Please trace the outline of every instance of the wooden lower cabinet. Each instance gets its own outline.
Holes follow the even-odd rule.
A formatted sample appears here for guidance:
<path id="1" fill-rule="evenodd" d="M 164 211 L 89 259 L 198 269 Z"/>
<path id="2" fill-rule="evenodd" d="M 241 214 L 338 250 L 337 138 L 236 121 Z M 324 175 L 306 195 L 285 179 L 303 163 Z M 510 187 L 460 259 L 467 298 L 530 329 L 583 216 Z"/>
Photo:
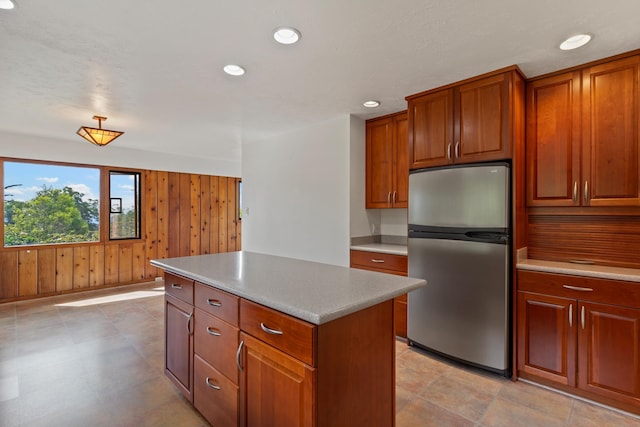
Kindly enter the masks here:
<path id="1" fill-rule="evenodd" d="M 640 413 L 640 284 L 627 282 L 534 272 L 518 271 L 517 368 L 520 377 L 539 381 L 549 385 L 557 384 L 564 390 L 636 413 Z"/>
<path id="2" fill-rule="evenodd" d="M 194 357 L 194 406 L 213 426 L 220 427 L 234 427 L 238 426 L 238 386 L 196 354 Z"/>
<path id="3" fill-rule="evenodd" d="M 165 373 L 180 390 L 189 401 L 193 401 L 193 389 L 192 385 L 193 367 L 193 331 L 192 327 L 193 311 L 193 306 L 167 294 L 165 297 Z"/>

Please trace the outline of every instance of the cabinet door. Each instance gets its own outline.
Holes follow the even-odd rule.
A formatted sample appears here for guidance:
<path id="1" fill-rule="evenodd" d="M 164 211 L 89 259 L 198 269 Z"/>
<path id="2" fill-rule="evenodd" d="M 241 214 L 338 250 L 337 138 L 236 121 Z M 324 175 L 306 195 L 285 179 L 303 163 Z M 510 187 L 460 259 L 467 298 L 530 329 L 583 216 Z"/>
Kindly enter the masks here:
<path id="1" fill-rule="evenodd" d="M 394 136 L 394 192 L 392 196 L 393 207 L 398 208 L 408 208 L 408 186 L 409 164 L 408 133 L 408 117 L 406 113 L 394 117 L 394 124 L 393 128 Z"/>
<path id="2" fill-rule="evenodd" d="M 575 386 L 576 358 L 576 300 L 518 291 L 517 348 L 517 368 L 520 374 L 524 373 L 533 375 L 570 386 Z"/>
<path id="3" fill-rule="evenodd" d="M 411 169 L 416 169 L 435 166 L 447 165 L 452 161 L 453 143 L 453 116 L 454 112 L 453 101 L 453 88 L 428 94 L 409 100 L 409 160 Z"/>
<path id="4" fill-rule="evenodd" d="M 526 130 L 527 206 L 567 206 L 580 205 L 581 196 L 580 156 L 580 72 L 576 71 L 535 81 L 527 85 L 527 97 L 526 114 L 527 126 Z"/>
<path id="5" fill-rule="evenodd" d="M 456 98 L 455 103 L 457 110 L 455 115 L 456 119 L 453 153 L 454 161 L 464 163 L 511 158 L 511 123 L 510 119 L 511 107 L 509 94 L 510 74 L 506 73 L 481 79 L 462 85 L 456 89 Z"/>
<path id="6" fill-rule="evenodd" d="M 383 119 L 372 121 L 368 121 L 366 125 L 366 208 L 384 208 L 391 207 L 391 203 L 393 180 L 392 174 L 393 168 L 393 149 L 392 118 L 388 117 Z"/>
<path id="7" fill-rule="evenodd" d="M 193 353 L 193 306 L 166 294 L 165 299 L 165 373 L 191 402 L 192 401 Z"/>
<path id="8" fill-rule="evenodd" d="M 580 302 L 580 323 L 578 343 L 579 376 L 578 381 L 578 387 L 587 391 L 628 403 L 636 405 L 640 404 L 640 310 L 630 308 L 594 303 Z"/>
<path id="9" fill-rule="evenodd" d="M 240 333 L 242 352 L 240 391 L 240 425 L 246 427 L 276 426 L 281 427 L 311 427 L 315 425 L 315 370 L 296 359 L 244 333 Z"/>
<path id="10" fill-rule="evenodd" d="M 640 95 L 639 90 L 640 66 L 640 55 L 586 68 L 583 73 L 583 178 L 582 182 L 584 203 L 593 206 L 640 206 L 640 156 L 638 140 L 639 134 Z"/>

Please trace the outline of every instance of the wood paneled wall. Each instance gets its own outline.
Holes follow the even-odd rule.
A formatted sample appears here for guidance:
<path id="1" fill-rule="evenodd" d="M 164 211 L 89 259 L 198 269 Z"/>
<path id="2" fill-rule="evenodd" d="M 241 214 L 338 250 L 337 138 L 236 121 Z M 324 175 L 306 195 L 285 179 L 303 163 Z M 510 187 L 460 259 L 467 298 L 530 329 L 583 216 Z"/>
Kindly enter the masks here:
<path id="1" fill-rule="evenodd" d="M 109 242 L 11 248 L 0 248 L 0 302 L 10 301 L 103 287 L 150 281 L 161 275 L 161 271 L 150 265 L 149 260 L 154 259 L 235 251 L 241 249 L 241 226 L 238 216 L 237 188 L 240 178 L 157 171 L 142 171 L 142 220 L 141 239 Z"/>

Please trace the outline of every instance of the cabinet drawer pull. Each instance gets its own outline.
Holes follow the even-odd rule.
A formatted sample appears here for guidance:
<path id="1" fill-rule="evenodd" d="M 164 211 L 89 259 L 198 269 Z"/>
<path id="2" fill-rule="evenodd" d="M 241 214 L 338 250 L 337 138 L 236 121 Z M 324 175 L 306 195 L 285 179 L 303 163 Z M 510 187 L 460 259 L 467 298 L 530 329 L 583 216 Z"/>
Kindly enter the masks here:
<path id="1" fill-rule="evenodd" d="M 174 289 L 180 290 L 182 289 L 182 285 L 178 284 L 175 284 L 175 283 L 171 285 L 171 288 Z"/>
<path id="2" fill-rule="evenodd" d="M 207 299 L 208 306 L 209 305 L 215 307 L 220 307 L 222 306 L 222 302 L 220 300 L 214 299 Z"/>
<path id="3" fill-rule="evenodd" d="M 241 354 L 244 343 L 244 341 L 241 341 L 239 344 L 236 354 L 236 360 L 237 366 L 240 371 L 243 371 L 243 368 L 241 362 Z"/>
<path id="4" fill-rule="evenodd" d="M 386 262 L 382 259 L 371 259 L 371 262 L 376 263 L 383 263 Z"/>
<path id="5" fill-rule="evenodd" d="M 578 185 L 577 181 L 574 181 L 573 190 L 573 192 L 572 199 L 574 203 L 577 201 L 577 197 Z"/>
<path id="6" fill-rule="evenodd" d="M 583 331 L 585 328 L 585 309 L 584 304 L 581 309 L 581 324 Z"/>
<path id="7" fill-rule="evenodd" d="M 589 202 L 589 188 L 588 181 L 585 180 L 584 189 L 584 198 L 585 204 L 588 204 Z"/>
<path id="8" fill-rule="evenodd" d="M 262 330 L 267 333 L 274 335 L 281 335 L 284 333 L 280 330 L 272 329 L 268 327 L 263 323 L 261 321 L 260 325 Z"/>
<path id="9" fill-rule="evenodd" d="M 573 317 L 572 313 L 573 309 L 573 305 L 571 304 L 570 303 L 569 310 L 569 326 L 572 327 L 573 323 Z"/>
<path id="10" fill-rule="evenodd" d="M 592 288 L 580 287 L 573 286 L 569 285 L 563 285 L 563 289 L 564 288 L 571 290 L 579 291 L 584 292 L 592 292 L 593 290 Z"/>
<path id="11" fill-rule="evenodd" d="M 211 327 L 207 327 L 207 332 L 209 335 L 216 336 L 221 336 L 221 332 L 220 331 L 216 329 Z"/>
<path id="12" fill-rule="evenodd" d="M 188 335 L 192 337 L 193 333 L 191 326 L 194 312 L 191 312 L 187 320 L 187 327 Z"/>
<path id="13" fill-rule="evenodd" d="M 207 376 L 205 381 L 207 385 L 208 386 L 213 389 L 217 390 L 221 390 L 221 387 L 217 385 L 212 383 L 209 377 L 208 378 Z"/>

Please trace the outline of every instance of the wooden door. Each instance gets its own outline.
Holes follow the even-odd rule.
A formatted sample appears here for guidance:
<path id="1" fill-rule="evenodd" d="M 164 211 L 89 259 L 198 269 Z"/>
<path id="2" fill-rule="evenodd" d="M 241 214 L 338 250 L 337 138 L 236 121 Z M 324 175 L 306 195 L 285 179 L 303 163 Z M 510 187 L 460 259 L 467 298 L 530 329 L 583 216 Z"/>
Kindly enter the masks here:
<path id="1" fill-rule="evenodd" d="M 391 207 L 392 188 L 393 184 L 392 180 L 393 162 L 393 149 L 392 118 L 389 117 L 378 120 L 368 121 L 366 125 L 366 208 L 382 208 Z"/>
<path id="2" fill-rule="evenodd" d="M 636 309 L 595 303 L 580 302 L 580 324 L 578 336 L 578 349 L 579 371 L 578 387 L 593 393 L 638 406 L 640 402 L 640 310 Z"/>
<path id="3" fill-rule="evenodd" d="M 572 206 L 581 204 L 581 194 L 580 160 L 581 156 L 580 141 L 580 71 L 575 71 L 531 82 L 527 85 L 526 108 L 527 206 Z"/>
<path id="4" fill-rule="evenodd" d="M 187 398 L 192 402 L 193 392 L 192 382 L 193 374 L 193 306 L 168 295 L 165 295 L 165 373 Z"/>
<path id="5" fill-rule="evenodd" d="M 447 165 L 452 161 L 453 143 L 453 128 L 454 124 L 453 117 L 454 112 L 453 101 L 453 89 L 448 89 L 409 99 L 408 121 L 409 131 L 409 157 L 410 169 L 416 169 L 436 166 Z"/>
<path id="6" fill-rule="evenodd" d="M 455 162 L 464 163 L 511 158 L 511 123 L 510 119 L 511 107 L 509 92 L 511 73 L 505 73 L 494 76 L 484 78 L 462 85 L 456 89 L 455 98 L 456 109 L 455 138 L 453 149 L 453 157 Z"/>
<path id="7" fill-rule="evenodd" d="M 240 336 L 242 344 L 242 358 L 240 380 L 240 425 L 246 427 L 266 427 L 270 426 L 287 427 L 311 427 L 315 425 L 315 370 L 309 366 L 263 342 L 241 332 Z"/>
<path id="8" fill-rule="evenodd" d="M 520 291 L 518 291 L 517 332 L 517 367 L 519 375 L 529 374 L 569 386 L 575 386 L 576 380 L 576 322 L 577 300 Z"/>
<path id="9" fill-rule="evenodd" d="M 408 208 L 408 186 L 409 164 L 408 133 L 408 115 L 404 113 L 394 117 L 393 127 L 394 141 L 394 186 L 393 184 L 394 194 L 392 195 L 393 207 L 398 208 Z"/>
<path id="10" fill-rule="evenodd" d="M 640 56 L 631 57 L 598 65 L 585 69 L 583 73 L 583 178 L 582 182 L 583 194 L 583 204 L 594 206 L 640 206 L 640 169 L 639 132 L 640 96 L 639 89 L 640 67 Z"/>

